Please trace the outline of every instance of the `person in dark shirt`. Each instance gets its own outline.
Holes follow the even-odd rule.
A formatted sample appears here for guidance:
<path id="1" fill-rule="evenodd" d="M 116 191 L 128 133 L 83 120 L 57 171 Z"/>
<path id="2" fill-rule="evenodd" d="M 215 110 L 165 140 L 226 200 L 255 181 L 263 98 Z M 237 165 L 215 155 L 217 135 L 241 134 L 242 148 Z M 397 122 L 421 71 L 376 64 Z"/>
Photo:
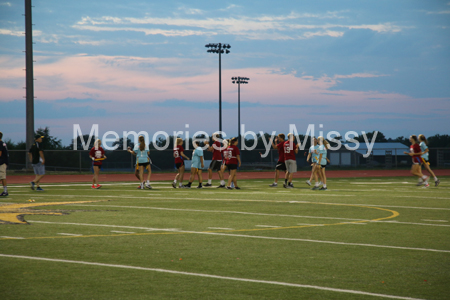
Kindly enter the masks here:
<path id="1" fill-rule="evenodd" d="M 8 166 L 9 162 L 9 158 L 8 151 L 6 143 L 2 141 L 3 135 L 2 131 L 1 133 L 0 131 L 0 180 L 2 181 L 3 187 L 3 191 L 0 195 L 0 197 L 4 197 L 8 196 L 7 184 L 6 177 L 6 170 Z"/>
<path id="2" fill-rule="evenodd" d="M 45 173 L 45 159 L 42 147 L 41 146 L 43 136 L 38 133 L 35 137 L 35 142 L 30 149 L 28 153 L 29 159 L 32 163 L 35 175 L 36 175 L 34 180 L 30 182 L 31 188 L 33 190 L 42 191 L 44 190 L 39 186 L 40 180 L 44 177 Z"/>

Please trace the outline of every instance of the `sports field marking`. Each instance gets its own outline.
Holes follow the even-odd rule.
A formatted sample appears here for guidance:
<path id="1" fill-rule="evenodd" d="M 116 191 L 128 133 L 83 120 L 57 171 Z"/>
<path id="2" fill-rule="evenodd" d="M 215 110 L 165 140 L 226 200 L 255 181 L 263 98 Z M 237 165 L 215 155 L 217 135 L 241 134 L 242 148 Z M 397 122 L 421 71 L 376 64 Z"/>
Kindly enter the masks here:
<path id="1" fill-rule="evenodd" d="M 227 228 L 213 227 L 208 227 L 208 229 L 219 230 L 235 230 L 232 228 Z"/>
<path id="2" fill-rule="evenodd" d="M 268 225 L 255 225 L 255 227 L 270 228 L 280 228 L 283 226 Z"/>
<path id="3" fill-rule="evenodd" d="M 257 236 L 236 234 L 219 232 L 205 232 L 189 231 L 167 232 L 169 230 L 155 228 L 141 227 L 125 226 L 117 225 L 95 224 L 77 223 L 59 222 L 31 221 L 29 222 L 33 223 L 42 223 L 64 225 L 68 225 L 83 226 L 124 228 L 133 229 L 140 229 L 166 231 L 165 234 L 174 234 L 178 233 L 185 234 L 196 234 L 215 235 L 231 237 L 254 238 L 258 239 L 279 240 L 306 242 L 320 243 L 331 244 L 354 246 L 373 247 L 393 249 L 398 249 L 411 250 L 435 252 L 450 253 L 450 250 L 445 250 L 422 248 L 403 247 L 383 245 L 371 244 L 351 243 L 331 241 L 321 240 L 302 239 L 294 238 L 286 238 L 262 236 Z M 165 233 L 139 233 L 135 234 L 107 235 L 101 235 L 89 236 L 85 235 L 81 238 L 88 237 L 101 237 L 124 236 L 137 235 L 135 236 L 144 235 L 150 235 L 163 234 Z M 36 237 L 26 238 L 27 239 L 36 239 Z M 42 237 L 45 238 L 55 238 L 53 237 Z M 316 226 L 325 226 L 323 225 L 313 225 Z M 39 239 L 41 237 L 37 237 Z"/>
<path id="4" fill-rule="evenodd" d="M 136 232 L 132 232 L 120 231 L 111 231 L 109 232 L 118 233 L 133 234 Z"/>
<path id="5" fill-rule="evenodd" d="M 0 238 L 9 239 L 26 239 L 23 237 L 16 237 L 4 236 L 0 236 Z"/>
<path id="6" fill-rule="evenodd" d="M 78 234 L 64 233 L 58 233 L 56 234 L 67 236 L 82 236 L 82 234 Z"/>
<path id="7" fill-rule="evenodd" d="M 434 220 L 422 219 L 422 221 L 435 222 L 449 222 L 446 220 Z"/>
<path id="8" fill-rule="evenodd" d="M 187 272 L 163 269 L 123 265 L 92 262 L 79 261 L 60 259 L 55 259 L 40 257 L 35 257 L 15 255 L 0 254 L 1 257 L 34 260 L 51 262 L 55 262 L 77 264 L 107 267 L 148 271 L 181 275 L 192 276 L 215 279 L 236 281 L 262 284 L 266 284 L 292 287 L 313 289 L 341 293 L 345 293 L 394 299 L 411 300 L 423 300 L 423 299 L 407 297 L 392 295 L 373 293 L 361 291 L 326 287 L 320 286 L 301 284 L 274 281 L 270 281 L 253 279 L 233 277 L 215 275 L 199 273 Z"/>
<path id="9" fill-rule="evenodd" d="M 251 215 L 266 216 L 283 217 L 306 218 L 322 219 L 339 220 L 362 221 L 371 221 L 368 219 L 341 218 L 335 217 L 326 217 L 306 216 L 298 215 L 278 214 L 258 213 L 250 212 L 232 211 L 210 210 L 186 209 L 169 208 L 157 207 L 134 206 L 112 205 L 100 205 L 78 204 L 72 205 L 73 206 L 101 207 L 127 208 L 138 209 L 164 210 L 171 211 L 182 211 L 191 212 L 214 213 L 221 213 L 238 214 Z M 309 203 L 308 201 L 303 203 Z"/>

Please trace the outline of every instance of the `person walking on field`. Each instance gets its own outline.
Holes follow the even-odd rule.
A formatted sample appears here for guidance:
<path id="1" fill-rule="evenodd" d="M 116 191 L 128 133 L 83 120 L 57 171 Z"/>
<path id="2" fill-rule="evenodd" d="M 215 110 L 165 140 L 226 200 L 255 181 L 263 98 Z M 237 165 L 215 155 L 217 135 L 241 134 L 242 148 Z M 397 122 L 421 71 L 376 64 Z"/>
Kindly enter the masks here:
<path id="1" fill-rule="evenodd" d="M 0 195 L 0 197 L 5 197 L 9 195 L 8 192 L 7 187 L 6 172 L 9 162 L 9 156 L 7 147 L 6 143 L 2 141 L 3 135 L 2 131 L 1 133 L 0 131 L 0 179 L 2 182 L 3 187 L 3 191 Z"/>
<path id="2" fill-rule="evenodd" d="M 440 181 L 436 176 L 432 170 L 431 171 L 429 160 L 429 155 L 428 142 L 426 138 L 423 134 L 419 135 L 420 146 L 422 154 L 421 156 L 422 162 L 426 170 L 434 177 L 435 184 L 436 188 L 439 185 Z M 423 180 L 419 177 L 419 182 L 418 184 L 419 186 L 423 184 Z"/>
<path id="3" fill-rule="evenodd" d="M 230 184 L 234 183 L 234 189 L 239 189 L 241 188 L 237 186 L 237 168 L 241 166 L 240 151 L 238 147 L 237 148 L 238 143 L 238 139 L 239 138 L 235 137 L 230 140 L 230 141 L 229 145 L 225 151 L 226 151 L 226 155 L 224 155 L 226 158 L 226 166 L 230 172 L 230 174 L 228 178 L 227 189 L 233 189 L 232 185 Z"/>
<path id="4" fill-rule="evenodd" d="M 97 139 L 94 144 L 94 147 L 91 148 L 89 155 L 93 162 L 93 171 L 94 169 L 93 183 L 91 187 L 93 189 L 98 189 L 102 187 L 98 182 L 99 172 L 102 165 L 102 161 L 106 158 L 104 149 L 101 146 L 101 140 Z"/>
<path id="5" fill-rule="evenodd" d="M 149 170 L 149 174 L 147 182 L 144 181 L 144 171 L 145 169 L 150 167 L 150 163 L 149 154 L 150 151 L 148 146 L 145 144 L 145 140 L 144 136 L 140 135 L 138 139 L 139 141 L 139 145 L 135 145 L 134 149 L 133 151 L 129 150 L 130 153 L 136 156 L 136 165 L 138 166 L 139 174 L 140 185 L 140 189 L 146 189 L 144 188 L 152 189 L 152 188 L 149 182 L 150 179 L 151 169 L 147 169 Z"/>
<path id="6" fill-rule="evenodd" d="M 37 134 L 35 136 L 35 142 L 29 150 L 28 155 L 30 161 L 31 161 L 35 175 L 35 179 L 30 182 L 31 190 L 42 191 L 44 190 L 40 186 L 40 181 L 45 175 L 45 159 L 43 150 L 41 144 L 44 136 Z"/>
<path id="7" fill-rule="evenodd" d="M 195 178 L 196 173 L 197 175 L 199 180 L 199 184 L 197 188 L 203 188 L 202 181 L 202 169 L 204 168 L 204 164 L 203 149 L 194 141 L 193 145 L 195 148 L 192 154 L 191 174 L 190 177 L 188 184 L 184 185 L 185 188 L 191 188 L 191 186 Z"/>
<path id="8" fill-rule="evenodd" d="M 177 188 L 177 180 L 179 184 L 179 188 L 183 188 L 184 187 L 182 183 L 184 178 L 185 166 L 183 158 L 187 160 L 189 160 L 189 159 L 184 153 L 184 149 L 182 145 L 183 143 L 183 139 L 181 138 L 177 138 L 176 141 L 176 145 L 173 150 L 173 155 L 175 159 L 175 165 L 178 171 L 177 175 L 176 175 L 172 185 L 173 188 Z"/>
<path id="9" fill-rule="evenodd" d="M 422 161 L 421 156 L 422 154 L 418 139 L 416 135 L 411 135 L 409 141 L 410 139 L 411 144 L 410 148 L 410 152 L 404 152 L 404 154 L 410 155 L 412 158 L 412 162 L 411 173 L 419 178 L 419 180 L 422 179 L 425 188 L 429 187 L 428 178 L 428 177 L 422 174 L 421 165 Z"/>
<path id="10" fill-rule="evenodd" d="M 278 182 L 280 170 L 285 172 L 285 183 L 286 185 L 288 180 L 287 175 L 288 175 L 285 162 L 284 148 L 285 136 L 282 132 L 275 138 L 275 140 L 272 144 L 273 149 L 279 150 L 278 151 L 279 157 L 276 165 L 274 182 L 270 185 L 268 186 L 272 187 L 276 187 L 278 186 Z"/>
<path id="11" fill-rule="evenodd" d="M 204 142 L 208 145 L 207 151 L 213 152 L 213 157 L 208 169 L 208 182 L 203 186 L 207 187 L 211 187 L 212 183 L 213 171 L 217 171 L 220 180 L 220 184 L 219 188 L 223 188 L 225 187 L 225 183 L 223 175 L 222 166 L 222 159 L 223 161 L 222 154 L 223 150 L 225 149 L 218 140 L 218 135 L 214 134 L 212 138 L 214 142 L 210 147 L 208 141 Z"/>
<path id="12" fill-rule="evenodd" d="M 286 188 L 292 188 L 294 187 L 292 183 L 293 178 L 293 174 L 297 172 L 297 169 L 296 156 L 295 156 L 298 152 L 299 145 L 294 142 L 294 135 L 291 133 L 288 134 L 288 139 L 283 145 L 284 148 L 285 164 L 286 165 L 288 182 L 283 185 Z"/>

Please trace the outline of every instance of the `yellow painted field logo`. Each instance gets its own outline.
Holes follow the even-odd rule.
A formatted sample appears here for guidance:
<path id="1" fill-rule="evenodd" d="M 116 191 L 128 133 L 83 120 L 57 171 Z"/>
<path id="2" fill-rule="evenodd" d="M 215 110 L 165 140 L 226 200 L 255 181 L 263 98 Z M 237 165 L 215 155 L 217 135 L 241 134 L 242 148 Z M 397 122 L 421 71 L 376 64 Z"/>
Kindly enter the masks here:
<path id="1" fill-rule="evenodd" d="M 86 203 L 99 202 L 98 200 L 96 201 L 82 201 L 60 202 L 48 202 L 38 203 L 34 202 L 26 204 L 0 204 L 0 224 L 30 224 L 24 220 L 24 215 L 63 215 L 66 213 L 56 211 L 46 210 L 37 210 L 33 209 L 34 207 L 49 206 L 61 205 Z"/>

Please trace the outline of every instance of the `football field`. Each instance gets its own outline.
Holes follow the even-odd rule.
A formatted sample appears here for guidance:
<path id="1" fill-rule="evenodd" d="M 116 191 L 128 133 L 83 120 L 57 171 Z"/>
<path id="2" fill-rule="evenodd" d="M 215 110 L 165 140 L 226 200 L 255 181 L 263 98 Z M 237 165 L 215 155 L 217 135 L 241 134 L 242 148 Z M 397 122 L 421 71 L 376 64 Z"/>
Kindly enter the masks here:
<path id="1" fill-rule="evenodd" d="M 100 190 L 92 190 L 89 183 L 43 184 L 44 192 L 33 192 L 28 185 L 10 185 L 9 197 L 0 199 L 0 257 L 0 299 L 383 299 L 450 299 L 450 177 L 442 177 L 440 187 L 418 188 L 414 177 L 385 177 L 381 178 L 329 178 L 327 191 L 313 191 L 300 179 L 294 180 L 295 189 L 269 188 L 270 180 L 238 180 L 241 190 L 227 190 L 214 188 L 192 189 L 173 189 L 169 182 L 153 182 L 153 190 L 137 190 L 138 183 L 105 183 Z"/>

